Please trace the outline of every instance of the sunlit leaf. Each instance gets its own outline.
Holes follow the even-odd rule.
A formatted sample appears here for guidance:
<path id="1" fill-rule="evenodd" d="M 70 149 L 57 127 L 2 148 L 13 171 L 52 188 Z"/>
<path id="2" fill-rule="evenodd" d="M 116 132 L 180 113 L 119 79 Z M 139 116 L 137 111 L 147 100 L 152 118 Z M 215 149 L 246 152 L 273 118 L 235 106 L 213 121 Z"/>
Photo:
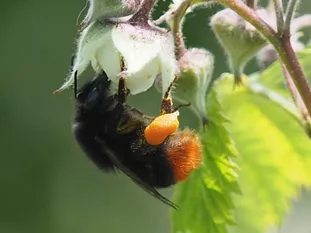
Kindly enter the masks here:
<path id="1" fill-rule="evenodd" d="M 238 164 L 240 168 L 239 173 L 239 184 L 243 195 L 235 196 L 235 216 L 236 226 L 232 228 L 233 232 L 244 233 L 261 233 L 273 226 L 278 225 L 289 210 L 291 201 L 298 193 L 301 185 L 311 185 L 311 142 L 307 137 L 299 123 L 289 114 L 278 105 L 263 96 L 253 93 L 247 88 L 247 84 L 243 87 L 232 89 L 233 77 L 219 80 L 216 85 L 216 89 L 219 95 L 221 104 L 226 114 L 232 122 L 228 126 L 233 139 L 240 154 Z"/>
<path id="2" fill-rule="evenodd" d="M 236 181 L 237 177 L 235 171 L 236 166 L 232 159 L 237 153 L 224 124 L 227 120 L 222 114 L 222 110 L 217 99 L 216 93 L 212 90 L 208 99 L 208 114 L 210 122 L 206 128 L 199 133 L 201 137 L 204 149 L 204 164 L 196 171 L 192 175 L 188 180 L 178 185 L 175 195 L 174 201 L 180 206 L 180 210 L 172 212 L 173 226 L 173 231 L 181 233 L 201 233 L 205 232 L 212 233 L 227 233 L 227 224 L 234 224 L 232 210 L 234 206 L 232 199 L 232 192 L 239 193 L 240 191 Z"/>

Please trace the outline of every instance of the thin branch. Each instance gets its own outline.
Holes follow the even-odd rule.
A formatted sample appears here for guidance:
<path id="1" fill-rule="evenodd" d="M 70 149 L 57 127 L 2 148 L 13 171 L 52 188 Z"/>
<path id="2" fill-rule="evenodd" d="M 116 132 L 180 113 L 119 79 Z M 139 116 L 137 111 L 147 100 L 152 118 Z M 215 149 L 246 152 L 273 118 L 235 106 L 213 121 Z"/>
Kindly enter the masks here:
<path id="1" fill-rule="evenodd" d="M 134 24 L 138 24 L 142 25 L 145 24 L 147 25 L 149 20 L 149 16 L 151 11 L 157 0 L 143 0 L 138 10 L 131 18 L 128 22 Z"/>
<path id="2" fill-rule="evenodd" d="M 283 34 L 284 22 L 284 13 L 282 0 L 273 0 L 275 15 L 276 13 L 277 28 L 278 32 L 280 35 Z"/>
<path id="3" fill-rule="evenodd" d="M 175 8 L 169 10 L 163 15 L 153 22 L 153 23 L 158 24 L 160 24 L 166 21 L 170 27 L 174 38 L 175 46 L 175 55 L 177 60 L 178 60 L 182 57 L 186 50 L 184 43 L 184 41 L 182 31 L 182 22 L 184 17 L 186 13 L 189 8 L 193 3 L 194 0 L 185 0 L 180 3 L 180 4 L 172 6 Z"/>
<path id="4" fill-rule="evenodd" d="M 296 10 L 298 3 L 299 5 L 300 0 L 289 0 L 286 11 L 285 21 L 284 26 L 284 30 L 283 28 L 284 35 L 285 33 L 289 38 L 290 34 L 291 21 L 294 16 L 294 14 Z"/>
<path id="5" fill-rule="evenodd" d="M 301 115 L 306 123 L 310 124 L 311 122 L 311 118 L 305 105 L 300 95 L 290 74 L 284 65 L 282 65 L 282 69 L 285 77 L 288 88 L 294 100 L 296 106 Z"/>
<path id="6" fill-rule="evenodd" d="M 283 37 L 282 42 L 282 49 L 277 51 L 279 52 L 278 53 L 282 63 L 284 64 L 291 77 L 308 111 L 309 115 L 311 115 L 311 92 L 310 87 L 304 73 L 300 64 L 298 60 L 298 58 L 292 47 L 290 40 L 291 39 L 287 37 Z"/>
<path id="7" fill-rule="evenodd" d="M 182 27 L 182 21 L 185 14 L 189 7 L 192 5 L 193 1 L 194 0 L 186 0 L 181 3 L 180 3 L 178 7 L 174 10 L 172 20 L 172 31 L 174 38 L 176 48 L 175 49 L 176 59 L 178 60 L 182 57 L 185 52 L 185 47 L 183 38 Z"/>

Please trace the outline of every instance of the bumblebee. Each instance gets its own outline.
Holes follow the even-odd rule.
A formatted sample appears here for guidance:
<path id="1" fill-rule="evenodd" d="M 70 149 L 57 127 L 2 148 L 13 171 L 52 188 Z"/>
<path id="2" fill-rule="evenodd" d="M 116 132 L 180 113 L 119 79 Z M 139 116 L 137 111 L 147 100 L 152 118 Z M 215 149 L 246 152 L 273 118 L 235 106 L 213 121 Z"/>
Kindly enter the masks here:
<path id="1" fill-rule="evenodd" d="M 83 85 L 78 91 L 77 86 L 77 79 L 75 83 L 76 115 L 74 121 L 73 129 L 75 137 L 78 143 L 87 156 L 103 171 L 108 172 L 119 170 L 129 176 L 133 181 L 150 194 L 170 206 L 176 209 L 178 206 L 160 194 L 156 189 L 168 187 L 187 178 L 194 169 L 198 168 L 201 162 L 201 156 L 202 150 L 199 138 L 196 133 L 189 129 L 178 130 L 178 125 L 174 119 L 177 118 L 178 111 L 161 115 L 157 117 L 151 117 L 144 114 L 138 110 L 126 104 L 126 98 L 129 92 L 125 87 L 125 83 L 124 79 L 120 79 L 119 85 L 117 94 L 110 91 L 110 82 L 104 70 L 92 80 Z"/>

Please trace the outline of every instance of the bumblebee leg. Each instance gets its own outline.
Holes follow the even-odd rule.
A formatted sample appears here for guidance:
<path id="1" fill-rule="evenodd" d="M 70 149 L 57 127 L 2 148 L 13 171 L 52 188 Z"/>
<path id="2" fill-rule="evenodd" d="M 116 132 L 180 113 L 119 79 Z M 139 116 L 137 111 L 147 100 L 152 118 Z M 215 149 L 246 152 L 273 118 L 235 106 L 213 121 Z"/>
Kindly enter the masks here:
<path id="1" fill-rule="evenodd" d="M 118 101 L 114 107 L 112 113 L 113 111 L 113 115 L 112 119 L 113 119 L 110 123 L 106 128 L 106 131 L 116 133 L 114 132 L 119 131 L 119 128 L 122 123 L 122 119 L 124 114 L 124 107 L 125 109 L 124 103 L 126 102 L 126 98 L 129 93 L 129 91 L 125 86 L 125 79 L 121 77 L 119 80 L 118 89 Z"/>
<path id="2" fill-rule="evenodd" d="M 179 110 L 181 107 L 188 107 L 192 104 L 190 102 L 188 103 L 181 104 L 174 108 L 174 112 Z"/>
<path id="3" fill-rule="evenodd" d="M 77 85 L 78 87 L 77 81 L 78 83 L 77 76 L 77 69 L 74 74 L 74 98 L 76 98 L 77 94 Z M 73 69 L 76 56 L 75 54 L 72 54 L 70 62 L 70 71 L 73 72 Z"/>
<path id="4" fill-rule="evenodd" d="M 122 78 L 119 79 L 118 92 L 118 99 L 119 103 L 123 103 L 122 104 L 126 102 L 126 98 L 129 94 L 129 89 L 126 88 L 125 83 L 125 78 L 120 77 Z"/>
<path id="5" fill-rule="evenodd" d="M 118 97 L 119 103 L 123 103 L 122 104 L 126 102 L 126 98 L 129 94 L 130 93 L 128 88 L 126 88 L 125 83 L 125 79 L 124 77 L 120 77 L 119 81 L 118 90 Z M 123 56 L 122 58 L 121 56 L 120 62 L 121 72 L 125 71 L 126 69 L 126 68 Z"/>
<path id="6" fill-rule="evenodd" d="M 172 90 L 174 84 L 178 78 L 178 77 L 176 74 L 175 77 L 173 81 L 170 84 L 162 100 L 161 107 L 161 112 L 160 110 L 161 115 L 168 113 L 171 113 L 175 111 L 173 107 L 173 102 L 171 96 L 170 98 L 170 94 Z"/>
<path id="7" fill-rule="evenodd" d="M 163 115 L 165 114 L 174 112 L 172 99 L 170 98 L 163 98 L 162 101 L 161 105 L 161 109 L 160 114 Z"/>

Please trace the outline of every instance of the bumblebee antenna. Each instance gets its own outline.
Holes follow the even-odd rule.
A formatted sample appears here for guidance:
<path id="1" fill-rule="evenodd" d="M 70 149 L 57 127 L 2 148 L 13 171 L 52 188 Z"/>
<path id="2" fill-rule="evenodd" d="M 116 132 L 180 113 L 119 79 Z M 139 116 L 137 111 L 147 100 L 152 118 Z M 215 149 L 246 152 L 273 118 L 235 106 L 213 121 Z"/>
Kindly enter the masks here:
<path id="1" fill-rule="evenodd" d="M 77 94 L 78 82 L 77 73 L 77 69 L 74 74 L 74 97 L 77 98 Z"/>
<path id="2" fill-rule="evenodd" d="M 77 77 L 77 69 L 74 74 L 74 96 L 76 99 L 77 95 L 77 85 L 78 87 L 77 80 L 78 82 Z M 71 72 L 73 72 L 73 69 L 76 56 L 75 54 L 72 54 L 71 58 L 70 67 Z"/>

